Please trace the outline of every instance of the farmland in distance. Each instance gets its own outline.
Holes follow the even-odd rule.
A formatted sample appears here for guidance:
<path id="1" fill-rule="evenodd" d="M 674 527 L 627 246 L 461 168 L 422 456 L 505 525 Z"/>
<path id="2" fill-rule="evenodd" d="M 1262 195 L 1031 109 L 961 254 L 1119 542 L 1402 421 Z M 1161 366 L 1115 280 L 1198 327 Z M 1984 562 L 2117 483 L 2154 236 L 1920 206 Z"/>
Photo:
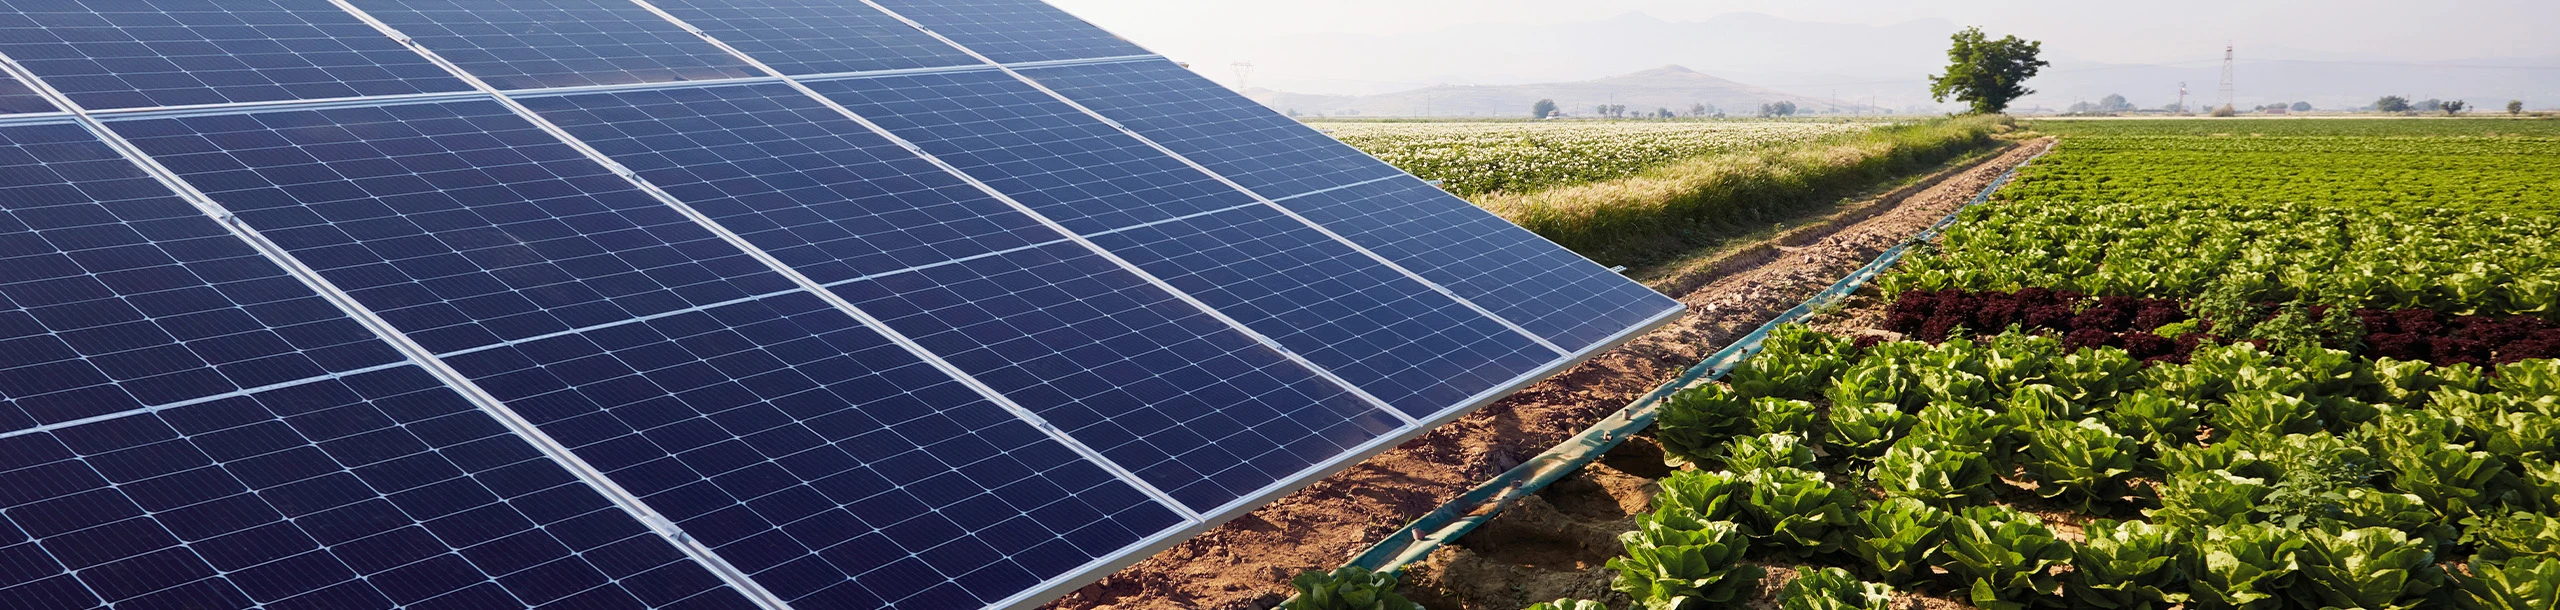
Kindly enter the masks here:
<path id="1" fill-rule="evenodd" d="M 1457 122 L 1443 121 L 1386 122 L 1330 121 L 1312 125 L 1351 145 L 1425 179 L 1442 180 L 1446 189 L 1465 197 L 1495 192 L 1524 193 L 1560 186 L 1622 178 L 1662 164 L 1705 155 L 1806 143 L 1837 135 L 1867 132 L 1875 123 L 1776 121 L 1650 121 L 1642 122 L 1552 121 Z"/>

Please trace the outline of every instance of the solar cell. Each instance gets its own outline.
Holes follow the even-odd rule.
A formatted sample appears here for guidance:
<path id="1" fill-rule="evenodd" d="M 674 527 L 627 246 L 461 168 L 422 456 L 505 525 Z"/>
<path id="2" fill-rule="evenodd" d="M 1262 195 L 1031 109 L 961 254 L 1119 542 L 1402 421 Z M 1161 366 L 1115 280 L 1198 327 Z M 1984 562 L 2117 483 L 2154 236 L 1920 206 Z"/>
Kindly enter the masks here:
<path id="1" fill-rule="evenodd" d="M 1152 59 L 1098 64 L 1028 68 L 1020 72 L 1075 101 L 1126 125 L 1129 129 L 1211 169 L 1256 192 L 1274 199 L 1366 181 L 1407 175 L 1397 169 L 1169 61 Z"/>
<path id="2" fill-rule="evenodd" d="M 431 350 L 440 353 L 790 290 L 793 284 L 594 161 L 494 102 L 474 101 L 111 122 L 115 129 Z"/>
<path id="3" fill-rule="evenodd" d="M 1281 204 L 1533 332 L 1577 351 L 1602 347 L 1678 314 L 1685 306 L 1422 181 L 1408 176 L 1358 184 L 1279 200 Z"/>
<path id="4" fill-rule="evenodd" d="M 10 114 L 52 112 L 58 110 L 51 103 L 15 78 L 0 74 L 0 114 Z"/>
<path id="5" fill-rule="evenodd" d="M 281 608 L 444 607 L 745 607 L 743 597 L 449 388 L 75 124 L 0 126 L 0 360 L 0 577 L 0 599 L 21 607 L 255 607 Z"/>
<path id="6" fill-rule="evenodd" d="M 591 160 L 490 101 L 118 121 L 114 127 L 337 284 L 777 595 L 825 607 L 984 605 L 1184 524 L 1183 517 L 816 298 Z"/>
<path id="7" fill-rule="evenodd" d="M 1270 485 L 1397 424 L 1197 310 L 796 90 L 781 84 L 688 90 L 612 93 L 530 99 L 531 106 L 746 238 L 801 270 L 1195 509 L 1209 510 Z M 951 241 L 943 227 L 965 228 L 978 237 Z M 897 245 L 914 255 L 884 259 L 882 245 Z"/>
<path id="8" fill-rule="evenodd" d="M 11 0 L 0 3 L 0 50 L 88 109 L 109 109 L 467 91 L 469 87 L 430 62 L 324 0 Z"/>
<path id="9" fill-rule="evenodd" d="M 1040 0 L 878 0 L 871 2 L 1002 64 L 1144 55 L 1151 52 Z"/>
<path id="10" fill-rule="evenodd" d="M 0 309 L 0 420 L 0 430 L 16 430 L 113 414 L 128 404 L 163 405 L 396 362 L 398 353 L 75 124 L 0 126 Z"/>
<path id="11" fill-rule="evenodd" d="M 808 86 L 949 162 L 1076 233 L 1087 234 L 1257 204 L 1251 197 L 1225 186 L 1130 137 L 994 70 L 811 81 Z"/>
<path id="12" fill-rule="evenodd" d="M 0 566 L 0 597 L 18 608 L 118 608 L 753 608 L 736 591 L 464 399 L 414 366 L 399 366 L 64 428 L 0 434 Z"/>
<path id="13" fill-rule="evenodd" d="M 1251 326 L 1418 419 L 1430 419 L 1448 410 L 1476 406 L 1488 390 L 1501 389 L 1563 356 L 1423 286 L 1268 207 L 1254 206 L 1092 236 L 1094 242 Z"/>
<path id="14" fill-rule="evenodd" d="M 810 85 L 968 173 L 1203 301 L 1418 419 L 1468 404 L 1467 399 L 1521 376 L 1561 356 L 1304 224 L 1287 219 L 1260 202 L 998 71 L 971 72 L 824 81 Z M 1443 356 L 1469 364 L 1449 367 Z"/>
<path id="15" fill-rule="evenodd" d="M 1028 407 L 1194 509 L 1206 513 L 1292 480 L 1295 474 L 1401 428 L 1402 423 L 1272 353 L 1268 349 L 1173 300 L 1077 245 L 1060 244 L 859 281 L 836 288 L 838 292 Z"/>
<path id="16" fill-rule="evenodd" d="M 785 84 L 766 84 L 523 98 L 522 103 L 818 283 L 831 283 L 1059 240 L 1064 237 Z"/>
<path id="17" fill-rule="evenodd" d="M 449 356 L 446 360 L 777 595 L 805 608 L 948 608 L 986 605 L 1185 524 L 1181 517 L 809 294 L 797 293 Z"/>
<path id="18" fill-rule="evenodd" d="M 0 0 L 0 52 L 50 89 L 0 76 L 0 113 L 52 112 L 61 98 L 116 112 L 0 124 L 0 607 L 744 608 L 771 594 L 799 607 L 955 608 L 1033 604 L 1477 405 L 1679 311 L 1677 304 L 1037 0 Z M 223 208 L 211 216 L 152 175 L 164 171 Z M 452 68 L 508 93 L 492 100 Z"/>
<path id="19" fill-rule="evenodd" d="M 1024 74 L 1142 135 L 1298 213 L 1481 306 L 1560 345 L 1578 349 L 1601 344 L 1624 331 L 1679 309 L 1679 305 L 1518 227 L 1168 61 L 1143 61 L 1025 69 Z"/>
<path id="20" fill-rule="evenodd" d="M 417 41 L 423 46 L 500 90 L 722 79 L 758 76 L 746 63 L 629 0 L 352 0 L 348 3 Z"/>
<path id="21" fill-rule="evenodd" d="M 652 0 L 651 4 L 785 74 L 803 75 L 966 65 L 979 63 L 975 58 L 880 11 L 862 3 L 836 0 Z"/>

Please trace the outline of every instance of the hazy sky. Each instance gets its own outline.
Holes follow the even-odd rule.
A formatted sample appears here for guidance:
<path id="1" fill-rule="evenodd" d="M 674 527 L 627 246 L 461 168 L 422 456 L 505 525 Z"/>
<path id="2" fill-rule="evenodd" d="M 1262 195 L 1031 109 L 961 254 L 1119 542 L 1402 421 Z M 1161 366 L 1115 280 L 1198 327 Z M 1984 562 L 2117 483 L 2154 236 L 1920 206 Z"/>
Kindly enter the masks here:
<path id="1" fill-rule="evenodd" d="M 2560 57 L 2560 0 L 2504 0 L 2446 3 L 2399 0 L 2217 0 L 2194 2 L 2104 2 L 2093 0 L 2001 0 L 1956 2 L 1929 0 L 1739 0 L 1713 1 L 1616 0 L 1050 0 L 1058 5 L 1176 58 L 1220 46 L 1218 41 L 1311 33 L 1387 34 L 1443 29 L 1466 24 L 1597 20 L 1631 11 L 1672 20 L 1697 20 L 1728 12 L 1761 12 L 1791 19 L 1879 25 L 1924 18 L 1936 18 L 2046 41 L 2048 53 L 2088 60 L 2125 63 L 2193 61 L 2210 57 L 2193 50 L 2217 48 L 2225 40 L 2241 41 L 2253 49 L 2349 55 L 2367 59 L 2444 60 L 2489 57 Z"/>

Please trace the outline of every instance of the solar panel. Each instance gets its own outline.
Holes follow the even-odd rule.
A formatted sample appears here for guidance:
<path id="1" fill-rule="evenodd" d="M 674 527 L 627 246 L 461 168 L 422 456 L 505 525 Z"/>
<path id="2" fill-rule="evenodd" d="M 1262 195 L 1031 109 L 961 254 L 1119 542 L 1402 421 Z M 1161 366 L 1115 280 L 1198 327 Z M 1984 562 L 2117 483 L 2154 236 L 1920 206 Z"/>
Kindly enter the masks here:
<path id="1" fill-rule="evenodd" d="M 651 4 L 785 74 L 802 75 L 958 66 L 978 63 L 966 53 L 863 3 L 838 0 L 656 0 Z"/>
<path id="2" fill-rule="evenodd" d="M 1577 348 L 1604 344 L 1629 328 L 1681 308 L 1679 304 L 1632 283 L 1510 223 L 1168 61 L 1148 60 L 1025 69 L 1024 74 L 1140 134 L 1278 203 L 1560 345 Z"/>
<path id="3" fill-rule="evenodd" d="M 1473 397 L 1563 356 L 1432 290 L 1188 166 L 998 71 L 978 71 L 824 81 L 810 85 L 864 115 L 1117 255 L 1312 360 L 1418 420 L 1465 405 Z"/>
<path id="4" fill-rule="evenodd" d="M 323 0 L 12 0 L 0 3 L 0 49 L 88 109 L 129 108 L 468 91 L 458 79 Z"/>
<path id="5" fill-rule="evenodd" d="M 1185 519 L 804 292 L 452 356 L 447 359 L 613 478 L 786 601 L 806 608 L 961 607 L 986 605 L 1185 524 Z"/>
<path id="6" fill-rule="evenodd" d="M 16 79 L 0 75 L 0 114 L 39 113 L 57 111 L 55 107 L 41 96 Z"/>
<path id="7" fill-rule="evenodd" d="M 757 76 L 744 62 L 627 0 L 348 0 L 354 6 L 499 89 L 519 89 L 721 79 Z"/>
<path id="8" fill-rule="evenodd" d="M 442 353 L 792 290 L 792 283 L 495 102 L 474 101 L 116 121 L 109 125 L 431 350 Z"/>
<path id="9" fill-rule="evenodd" d="M 1049 6 L 1024 0 L 821 2 L 813 0 L 0 0 L 0 112 L 21 114 L 0 123 L 0 607 L 465 608 L 1023 607 L 1038 604 L 1556 371 L 1676 314 L 1677 304 Z"/>
<path id="10" fill-rule="evenodd" d="M 1151 52 L 1039 0 L 878 0 L 867 3 L 882 7 L 1001 64 L 1147 55 Z"/>
<path id="11" fill-rule="evenodd" d="M 0 127 L 0 207 L 7 215 L 0 251 L 7 257 L 0 283 L 7 347 L 0 349 L 0 393 L 12 407 L 0 416 L 0 427 L 17 430 L 118 414 L 129 403 L 160 405 L 308 379 L 395 362 L 399 354 L 132 165 L 77 125 L 52 124 Z"/>
<path id="12" fill-rule="evenodd" d="M 16 608 L 249 607 L 291 608 L 432 607 L 745 607 L 738 593 L 482 411 L 74 124 L 0 126 L 0 270 L 1 315 L 0 394 L 7 401 L 0 433 L 0 597 Z"/>
<path id="13" fill-rule="evenodd" d="M 766 250 L 781 253 L 817 280 L 1195 509 L 1212 511 L 1400 424 L 1124 270 L 808 97 L 780 84 L 538 98 L 531 105 L 688 201 Z M 944 227 L 975 227 L 977 237 L 919 249 L 902 260 L 879 260 L 882 244 L 915 244 Z M 902 218 L 900 223 L 857 223 L 864 218 Z"/>
<path id="14" fill-rule="evenodd" d="M 833 607 L 861 607 L 896 601 L 929 607 L 995 601 L 951 596 L 1018 589 L 1177 525 L 1183 518 L 899 349 L 515 114 L 487 101 L 120 121 L 109 125 L 365 304 L 781 597 Z M 905 592 L 860 584 L 873 579 L 912 582 L 927 573 L 947 583 Z"/>

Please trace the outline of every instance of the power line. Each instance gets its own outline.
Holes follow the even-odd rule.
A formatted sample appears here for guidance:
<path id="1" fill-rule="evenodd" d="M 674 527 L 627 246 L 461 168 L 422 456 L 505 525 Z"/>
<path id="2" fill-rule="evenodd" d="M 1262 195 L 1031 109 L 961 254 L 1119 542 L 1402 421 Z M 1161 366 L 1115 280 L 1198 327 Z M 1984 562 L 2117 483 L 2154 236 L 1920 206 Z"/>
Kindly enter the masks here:
<path id="1" fill-rule="evenodd" d="M 2227 43 L 2218 95 L 2221 103 L 2221 107 L 2234 107 L 2235 83 L 2234 48 L 2231 44 Z"/>

